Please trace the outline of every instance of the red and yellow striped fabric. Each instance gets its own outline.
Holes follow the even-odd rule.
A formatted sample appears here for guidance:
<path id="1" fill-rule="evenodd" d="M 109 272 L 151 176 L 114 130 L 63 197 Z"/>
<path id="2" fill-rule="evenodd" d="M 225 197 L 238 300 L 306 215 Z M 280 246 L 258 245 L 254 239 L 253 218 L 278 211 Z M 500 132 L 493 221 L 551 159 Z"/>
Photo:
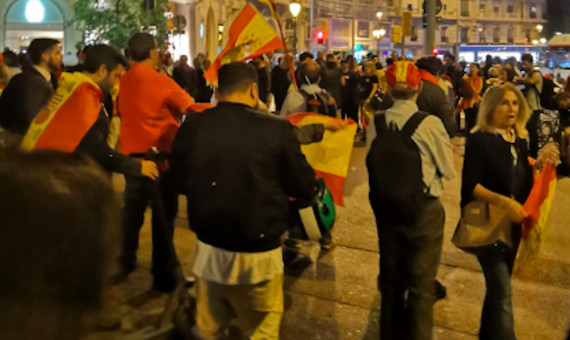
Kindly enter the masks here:
<path id="1" fill-rule="evenodd" d="M 523 207 L 525 211 L 528 215 L 523 222 L 523 232 L 517 259 L 517 267 L 526 264 L 535 259 L 539 252 L 542 240 L 543 240 L 547 225 L 547 221 L 551 208 L 554 197 L 557 182 L 556 175 L 556 167 L 550 163 L 547 163 L 535 178 L 533 187 Z"/>
<path id="2" fill-rule="evenodd" d="M 346 178 L 349 169 L 351 154 L 353 149 L 354 139 L 357 128 L 357 124 L 351 120 L 346 122 L 330 117 L 315 113 L 299 113 L 286 117 L 292 124 L 300 126 L 311 124 L 322 124 L 327 121 L 334 120 L 347 124 L 347 126 L 335 132 L 325 130 L 323 138 L 321 142 L 301 146 L 302 151 L 317 175 L 323 177 L 328 188 L 334 200 L 335 204 L 343 206 L 343 195 Z"/>
<path id="3" fill-rule="evenodd" d="M 72 153 L 79 144 L 87 132 L 97 120 L 102 106 L 103 95 L 101 89 L 93 80 L 81 73 L 74 73 L 63 73 L 57 90 L 45 109 L 38 114 L 31 124 L 21 144 L 21 148 L 26 151 L 42 149 L 49 149 Z"/>
<path id="4" fill-rule="evenodd" d="M 278 49 L 283 48 L 283 41 L 277 35 L 275 31 L 266 20 L 255 8 L 251 3 L 247 3 L 230 27 L 228 42 L 225 48 L 217 57 L 205 73 L 203 77 L 211 83 L 216 83 L 219 68 L 223 65 L 231 62 L 248 60 Z"/>

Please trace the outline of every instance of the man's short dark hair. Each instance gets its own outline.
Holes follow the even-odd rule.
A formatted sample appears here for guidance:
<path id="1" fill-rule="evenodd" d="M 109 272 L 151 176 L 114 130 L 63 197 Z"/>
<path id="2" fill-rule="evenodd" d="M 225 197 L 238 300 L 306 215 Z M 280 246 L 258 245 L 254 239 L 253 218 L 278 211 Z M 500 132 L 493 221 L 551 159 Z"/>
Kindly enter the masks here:
<path id="1" fill-rule="evenodd" d="M 303 62 L 307 59 L 314 59 L 314 55 L 312 53 L 308 52 L 304 52 L 299 55 L 299 60 L 301 63 Z"/>
<path id="2" fill-rule="evenodd" d="M 526 53 L 522 55 L 521 60 L 522 62 L 526 61 L 532 64 L 533 62 L 533 56 L 530 54 Z"/>
<path id="3" fill-rule="evenodd" d="M 42 54 L 48 52 L 55 46 L 59 45 L 59 41 L 54 39 L 44 38 L 33 39 L 28 49 L 28 55 L 30 56 L 31 62 L 35 65 L 39 64 L 42 59 Z"/>
<path id="4" fill-rule="evenodd" d="M 449 52 L 447 52 L 444 54 L 444 58 L 449 58 L 450 60 L 455 61 L 456 59 L 454 55 Z"/>
<path id="5" fill-rule="evenodd" d="M 253 83 L 257 83 L 257 71 L 253 65 L 240 62 L 232 62 L 221 67 L 218 71 L 218 92 L 222 95 L 227 95 L 238 92 L 243 92 Z"/>
<path id="6" fill-rule="evenodd" d="M 95 45 L 89 48 L 85 56 L 85 59 L 83 65 L 83 70 L 90 73 L 95 73 L 99 69 L 101 65 L 105 65 L 108 71 L 111 72 L 116 69 L 117 65 L 121 65 L 125 68 L 128 68 L 128 63 L 124 56 L 115 48 L 108 45 L 101 44 L 99 45 Z"/>
<path id="7" fill-rule="evenodd" d="M 14 338 L 77 339 L 80 319 L 88 312 L 96 310 L 100 305 L 107 262 L 114 257 L 108 252 L 115 247 L 111 242 L 117 235 L 113 233 L 118 213 L 114 208 L 113 190 L 108 177 L 95 162 L 82 155 L 48 151 L 25 153 L 12 153 L 7 150 L 0 150 L 0 178 L 7 179 L 0 182 L 0 223 L 2 227 L 0 241 L 0 271 L 3 275 L 0 284 L 0 339 Z M 30 311 L 41 311 L 49 314 L 49 318 L 30 318 Z"/>
<path id="8" fill-rule="evenodd" d="M 157 48 L 156 42 L 153 36 L 147 33 L 136 33 L 129 39 L 128 43 L 128 47 L 130 54 L 131 59 L 136 62 L 140 62 L 145 60 L 149 58 L 151 51 Z"/>
<path id="9" fill-rule="evenodd" d="M 309 63 L 305 63 L 301 65 L 298 69 L 298 71 L 299 77 L 302 83 L 303 83 L 307 82 L 307 78 L 310 83 L 311 84 L 315 84 L 319 81 L 321 72 L 319 64 L 315 62 L 311 62 Z"/>
<path id="10" fill-rule="evenodd" d="M 422 69 L 426 71 L 435 76 L 438 74 L 439 70 L 441 67 L 442 63 L 438 58 L 431 56 L 429 57 L 424 57 L 420 59 L 416 62 L 416 67 L 417 65 L 418 69 Z"/>
<path id="11" fill-rule="evenodd" d="M 3 51 L 4 62 L 6 66 L 11 67 L 19 67 L 19 63 L 17 54 L 14 52 L 9 50 L 4 52 Z"/>

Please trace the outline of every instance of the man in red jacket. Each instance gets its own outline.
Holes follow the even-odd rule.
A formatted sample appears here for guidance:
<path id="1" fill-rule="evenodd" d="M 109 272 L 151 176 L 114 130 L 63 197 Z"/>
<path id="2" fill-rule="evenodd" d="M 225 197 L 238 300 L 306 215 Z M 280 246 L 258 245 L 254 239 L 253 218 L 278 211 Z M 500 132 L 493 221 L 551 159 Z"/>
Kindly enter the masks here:
<path id="1" fill-rule="evenodd" d="M 195 101 L 173 79 L 157 71 L 159 66 L 159 52 L 155 39 L 148 33 L 137 33 L 129 39 L 128 48 L 134 63 L 130 70 L 123 75 L 119 92 L 119 111 L 122 119 L 121 130 L 122 153 L 127 154 L 143 154 L 153 147 L 161 151 L 169 151 L 180 124 L 180 119 L 187 109 Z M 175 216 L 177 195 L 163 185 L 168 176 L 167 172 L 162 174 L 159 184 L 163 203 L 151 199 L 152 187 L 154 183 L 150 180 L 126 176 L 125 202 L 123 226 L 123 241 L 120 259 L 120 271 L 117 278 L 123 278 L 135 269 L 139 231 L 144 221 L 144 213 L 150 200 L 153 212 L 152 229 L 153 241 L 152 272 L 154 276 L 154 288 L 159 291 L 167 292 L 173 289 L 176 283 L 174 272 L 176 260 L 172 257 L 167 244 L 168 238 L 163 238 L 163 231 L 168 231 L 170 240 L 172 238 L 173 226 L 162 218 L 163 212 L 158 210 L 163 206 L 169 222 Z M 166 166 L 162 163 L 162 170 L 166 170 Z"/>

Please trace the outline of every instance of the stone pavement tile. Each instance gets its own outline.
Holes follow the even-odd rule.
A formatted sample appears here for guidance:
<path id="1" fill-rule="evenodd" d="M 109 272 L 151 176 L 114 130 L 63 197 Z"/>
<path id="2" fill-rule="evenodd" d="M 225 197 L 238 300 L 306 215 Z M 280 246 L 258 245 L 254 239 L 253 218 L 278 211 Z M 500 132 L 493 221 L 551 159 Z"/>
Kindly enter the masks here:
<path id="1" fill-rule="evenodd" d="M 512 282 L 513 286 L 513 304 L 516 332 L 519 339 L 563 339 L 570 322 L 570 290 L 538 283 L 525 281 L 514 278 Z M 447 298 L 436 303 L 434 316 L 436 325 L 466 333 L 477 334 L 485 291 L 484 280 L 482 273 L 453 267 L 441 266 L 439 276 L 442 282 L 449 289 Z"/>
<path id="2" fill-rule="evenodd" d="M 366 308 L 340 303 L 336 301 L 293 292 L 285 292 L 285 311 L 281 326 L 280 339 L 285 340 L 298 340 L 302 339 L 313 340 L 379 340 L 379 301 L 378 297 Z M 446 328 L 434 327 L 433 333 L 435 340 L 475 340 L 475 336 Z"/>
<path id="3" fill-rule="evenodd" d="M 335 300 L 342 303 L 367 308 L 371 305 L 378 294 L 377 285 L 377 275 L 379 270 L 378 257 L 377 253 L 337 246 L 323 256 L 317 261 L 306 266 L 301 273 L 295 268 L 286 269 L 285 290 L 311 295 L 330 300 Z"/>

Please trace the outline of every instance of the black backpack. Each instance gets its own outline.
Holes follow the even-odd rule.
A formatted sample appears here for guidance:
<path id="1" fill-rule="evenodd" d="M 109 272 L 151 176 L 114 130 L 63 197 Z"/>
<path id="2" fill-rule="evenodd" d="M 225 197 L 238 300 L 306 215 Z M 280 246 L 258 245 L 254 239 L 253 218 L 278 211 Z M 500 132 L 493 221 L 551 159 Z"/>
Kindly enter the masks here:
<path id="1" fill-rule="evenodd" d="M 366 160 L 369 176 L 369 184 L 370 188 L 369 199 L 377 221 L 378 225 L 410 225 L 415 221 L 422 205 L 424 204 L 426 196 L 424 188 L 420 151 L 416 143 L 412 140 L 412 136 L 419 125 L 429 114 L 422 112 L 418 112 L 411 116 L 400 131 L 394 122 L 387 126 L 385 114 L 375 115 L 375 123 L 377 131 L 377 136 L 372 144 Z"/>
<path id="2" fill-rule="evenodd" d="M 332 117 L 336 117 L 336 106 L 333 101 L 331 104 L 331 98 L 329 94 L 324 90 L 320 92 L 313 94 L 312 95 L 303 90 L 298 90 L 304 97 L 306 101 L 306 112 L 312 112 L 321 114 L 326 115 Z"/>
<path id="3" fill-rule="evenodd" d="M 535 85 L 527 85 L 523 92 L 530 91 L 536 91 L 539 97 L 540 101 L 540 106 L 546 109 L 555 109 L 555 103 L 554 98 L 555 94 L 555 85 L 553 81 L 545 77 L 540 71 L 534 70 L 531 75 L 537 72 L 541 75 L 542 79 L 542 91 L 538 91 Z"/>

